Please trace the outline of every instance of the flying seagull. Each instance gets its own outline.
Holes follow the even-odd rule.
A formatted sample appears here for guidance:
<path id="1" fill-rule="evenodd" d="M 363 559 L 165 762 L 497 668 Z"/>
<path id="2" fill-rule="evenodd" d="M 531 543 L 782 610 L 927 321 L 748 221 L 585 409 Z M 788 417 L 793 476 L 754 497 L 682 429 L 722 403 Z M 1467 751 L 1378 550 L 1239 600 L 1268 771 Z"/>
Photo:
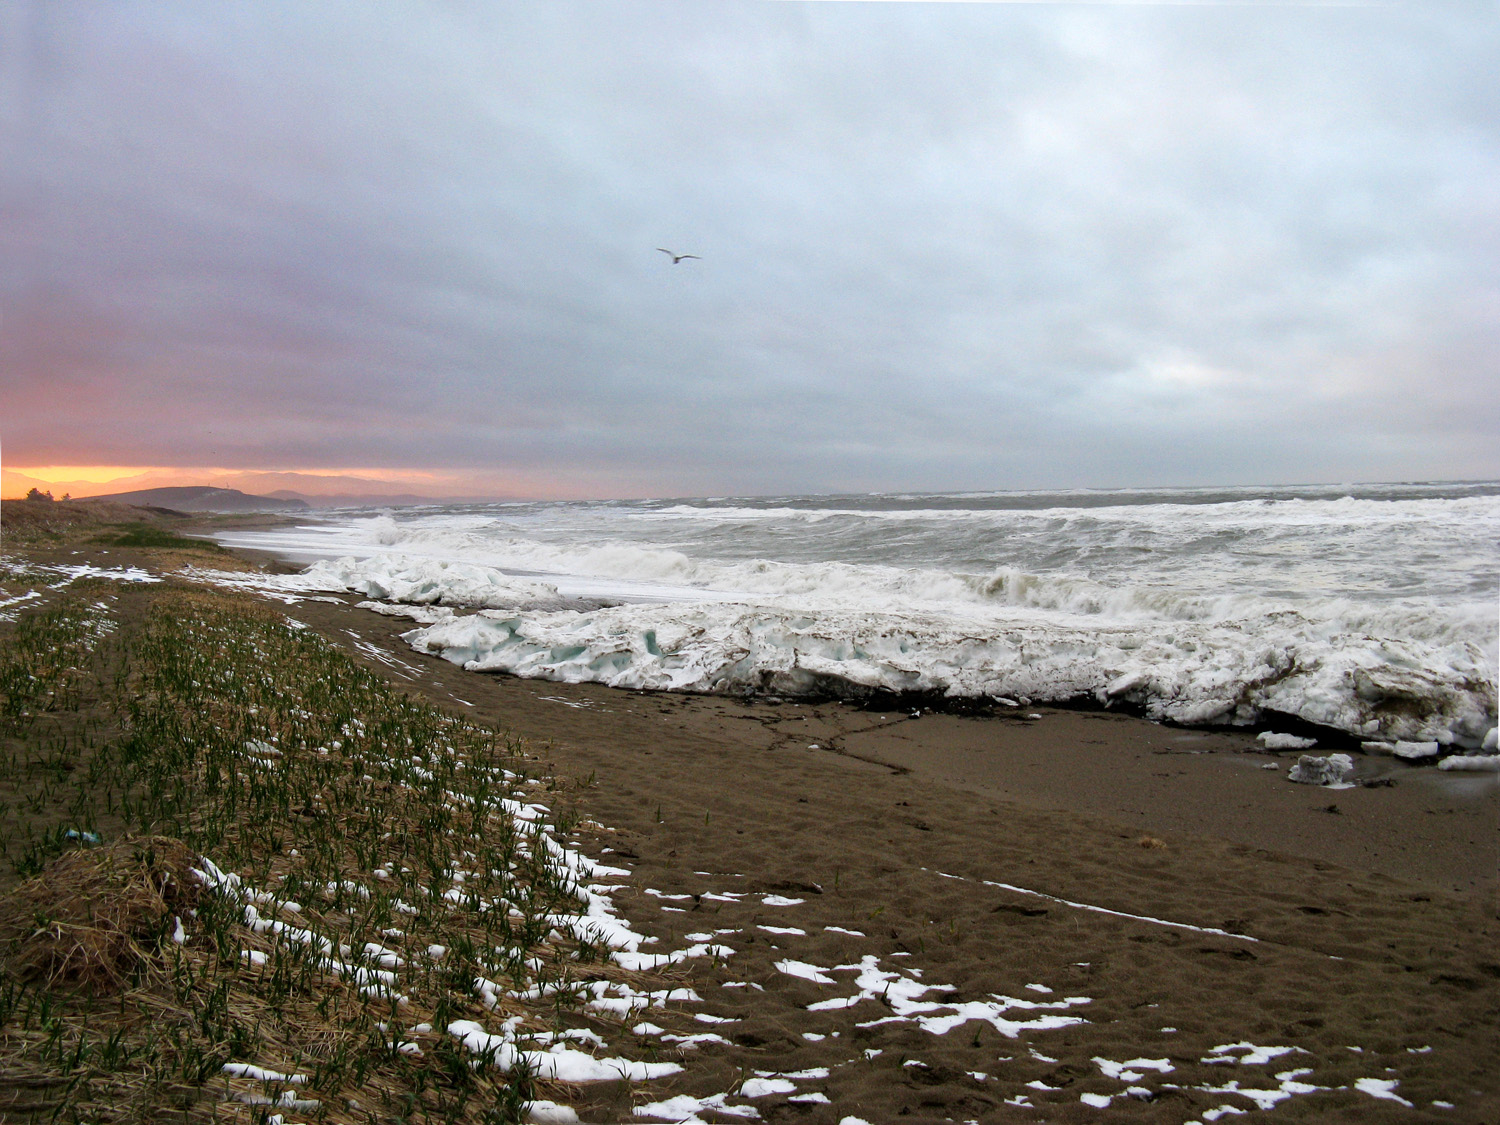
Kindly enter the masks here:
<path id="1" fill-rule="evenodd" d="M 675 265 L 686 259 L 702 260 L 699 256 L 691 254 L 677 254 L 670 250 L 663 248 L 656 248 L 661 252 L 668 254 L 672 259 L 672 264 Z"/>

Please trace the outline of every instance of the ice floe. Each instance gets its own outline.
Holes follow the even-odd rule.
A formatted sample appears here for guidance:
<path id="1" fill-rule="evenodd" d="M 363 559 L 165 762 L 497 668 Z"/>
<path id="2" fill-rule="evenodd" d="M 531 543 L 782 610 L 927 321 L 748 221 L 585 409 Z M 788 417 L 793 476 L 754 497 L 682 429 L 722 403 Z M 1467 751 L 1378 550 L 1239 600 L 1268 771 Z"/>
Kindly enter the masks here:
<path id="1" fill-rule="evenodd" d="M 1268 732 L 1260 733 L 1257 738 L 1267 750 L 1309 749 L 1317 745 L 1317 740 L 1283 733 Z"/>
<path id="2" fill-rule="evenodd" d="M 1500 772 L 1500 755 L 1490 754 L 1476 754 L 1474 755 L 1457 755 L 1446 758 L 1438 763 L 1438 769 L 1448 771 Z"/>
<path id="3" fill-rule="evenodd" d="M 1059 702 L 1084 696 L 1139 705 L 1150 717 L 1194 724 L 1255 722 L 1264 712 L 1277 712 L 1367 736 L 1412 737 L 1439 730 L 1475 739 L 1487 728 L 1494 698 L 1479 650 L 1424 655 L 1410 642 L 1386 641 L 1373 649 L 1368 639 L 1351 636 L 1335 647 L 1283 636 L 1249 638 L 1250 624 L 1180 624 L 1170 635 L 1121 625 L 1064 626 L 1030 622 L 981 622 L 912 613 L 895 620 L 880 614 L 797 610 L 733 603 L 679 603 L 551 612 L 487 611 L 434 623 L 408 636 L 414 647 L 471 669 L 638 689 L 722 692 L 769 691 L 787 695 L 872 691 L 929 692 L 955 697 L 1018 695 Z M 1376 707 L 1373 701 L 1402 698 L 1404 708 Z M 1391 650 L 1403 642 L 1411 650 L 1397 659 Z"/>
<path id="4" fill-rule="evenodd" d="M 281 576 L 196 572 L 201 578 L 295 597 L 330 590 L 416 606 L 480 607 L 480 612 L 431 620 L 408 638 L 415 647 L 473 669 L 635 689 L 854 695 L 875 690 L 1032 702 L 1087 698 L 1137 707 L 1153 718 L 1193 724 L 1245 724 L 1278 714 L 1385 741 L 1439 739 L 1474 746 L 1495 723 L 1494 661 L 1478 628 L 1466 618 L 1437 625 L 1418 608 L 1376 611 L 1335 603 L 1314 607 L 1255 598 L 1173 600 L 1159 591 L 1115 591 L 1086 582 L 1002 571 L 987 577 L 893 573 L 887 567 L 670 564 L 677 584 L 607 605 L 579 603 L 566 575 L 539 581 L 474 562 L 390 552 L 317 561 L 303 575 Z"/>
<path id="5" fill-rule="evenodd" d="M 1303 754 L 1287 774 L 1286 779 L 1291 782 L 1335 788 L 1351 786 L 1346 779 L 1352 774 L 1354 767 L 1353 759 L 1347 754 L 1337 753 L 1323 757 Z"/>

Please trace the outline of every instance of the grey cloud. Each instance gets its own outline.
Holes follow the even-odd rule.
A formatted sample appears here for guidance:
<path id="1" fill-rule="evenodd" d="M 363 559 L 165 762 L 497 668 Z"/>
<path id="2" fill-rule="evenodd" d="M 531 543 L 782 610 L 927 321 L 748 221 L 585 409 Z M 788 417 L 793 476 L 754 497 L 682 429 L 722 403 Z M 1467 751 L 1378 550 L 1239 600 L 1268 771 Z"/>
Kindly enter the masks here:
<path id="1" fill-rule="evenodd" d="M 18 158 L 0 170 L 8 455 L 31 461 L 205 462 L 248 467 L 522 468 L 608 493 L 630 485 L 678 494 L 830 488 L 949 488 L 1327 478 L 1496 475 L 1497 92 L 1486 71 L 1500 41 L 1490 10 L 796 4 L 299 5 L 272 18 L 228 4 L 24 7 L 25 77 L 3 124 Z M 703 255 L 672 267 L 657 245 Z"/>

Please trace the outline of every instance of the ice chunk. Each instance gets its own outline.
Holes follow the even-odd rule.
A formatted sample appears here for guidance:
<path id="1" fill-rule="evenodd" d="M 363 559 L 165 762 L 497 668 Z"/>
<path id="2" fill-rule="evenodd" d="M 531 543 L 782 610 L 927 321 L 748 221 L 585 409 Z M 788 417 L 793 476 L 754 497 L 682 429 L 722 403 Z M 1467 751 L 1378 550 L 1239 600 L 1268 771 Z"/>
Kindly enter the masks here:
<path id="1" fill-rule="evenodd" d="M 1393 746 L 1392 753 L 1398 758 L 1409 761 L 1418 761 L 1436 757 L 1440 753 L 1441 745 L 1438 741 L 1396 741 Z"/>
<path id="2" fill-rule="evenodd" d="M 1353 769 L 1353 762 L 1349 755 L 1340 753 L 1322 757 L 1307 755 L 1302 755 L 1295 766 L 1287 772 L 1287 780 L 1306 784 L 1321 785 L 1343 785 Z"/>
<path id="3" fill-rule="evenodd" d="M 1317 740 L 1288 734 L 1268 732 L 1263 732 L 1256 737 L 1267 750 L 1279 750 L 1309 749 L 1317 745 Z"/>
<path id="4" fill-rule="evenodd" d="M 1465 771 L 1500 772 L 1500 755 L 1472 754 L 1474 755 L 1458 755 L 1444 759 L 1438 763 L 1438 769 L 1448 771 Z"/>
<path id="5" fill-rule="evenodd" d="M 580 1120 L 577 1114 L 571 1107 L 544 1100 L 528 1102 L 525 1107 L 526 1120 L 534 1125 L 572 1125 Z"/>

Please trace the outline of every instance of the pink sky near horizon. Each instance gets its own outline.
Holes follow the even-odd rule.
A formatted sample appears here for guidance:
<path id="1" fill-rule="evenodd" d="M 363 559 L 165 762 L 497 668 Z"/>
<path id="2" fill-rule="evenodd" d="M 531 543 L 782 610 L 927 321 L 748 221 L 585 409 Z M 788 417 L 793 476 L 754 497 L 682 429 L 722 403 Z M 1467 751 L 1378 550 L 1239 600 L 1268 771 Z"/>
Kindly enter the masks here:
<path id="1" fill-rule="evenodd" d="M 180 486 L 209 486 L 233 488 L 256 495 L 284 489 L 310 496 L 411 494 L 432 499 L 518 499 L 544 496 L 569 499 L 584 498 L 582 491 L 576 496 L 559 496 L 558 482 L 493 475 L 359 469 L 275 470 L 147 466 L 74 465 L 0 467 L 0 498 L 22 497 L 32 487 L 80 498 L 141 489 Z"/>

